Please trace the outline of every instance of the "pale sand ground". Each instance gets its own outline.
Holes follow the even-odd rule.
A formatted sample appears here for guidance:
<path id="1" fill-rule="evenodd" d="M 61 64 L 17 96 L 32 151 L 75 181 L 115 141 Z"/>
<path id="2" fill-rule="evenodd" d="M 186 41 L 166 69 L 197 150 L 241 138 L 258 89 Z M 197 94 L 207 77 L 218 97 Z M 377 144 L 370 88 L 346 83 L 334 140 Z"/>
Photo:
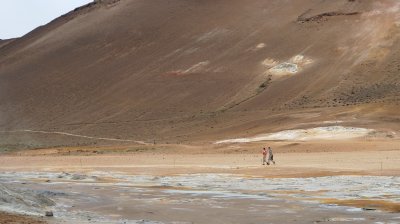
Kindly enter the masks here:
<path id="1" fill-rule="evenodd" d="M 244 174 L 269 177 L 276 176 L 314 176 L 357 173 L 361 174 L 384 175 L 400 175 L 400 142 L 396 141 L 370 142 L 322 142 L 300 143 L 277 142 L 271 144 L 275 150 L 275 159 L 278 163 L 273 166 L 261 166 L 260 144 L 254 145 L 249 144 L 243 145 L 226 146 L 211 150 L 203 150 L 204 147 L 175 146 L 171 145 L 166 149 L 138 153 L 88 154 L 83 152 L 66 156 L 62 154 L 67 150 L 71 152 L 77 149 L 62 149 L 55 154 L 53 149 L 28 151 L 22 154 L 17 154 L 4 155 L 0 157 L 1 170 L 22 170 L 37 171 L 41 170 L 52 171 L 107 170 L 117 170 L 124 171 L 134 174 L 139 174 L 143 173 L 157 175 L 207 172 Z"/>
<path id="2" fill-rule="evenodd" d="M 0 172 L 13 171 L 76 172 L 84 173 L 94 171 L 121 171 L 130 175 L 143 174 L 158 176 L 168 176 L 180 174 L 205 173 L 226 173 L 260 177 L 307 177 L 345 175 L 373 175 L 400 176 L 400 145 L 398 141 L 353 141 L 285 142 L 273 142 L 252 144 L 215 146 L 215 145 L 192 146 L 174 145 L 153 145 L 153 150 L 133 153 L 123 153 L 126 146 L 119 147 L 75 148 L 33 150 L 21 153 L 15 153 L 0 156 Z M 267 144 L 274 148 L 277 165 L 262 166 L 260 149 Z M 353 205 L 360 208 L 371 202 L 357 201 L 350 201 L 343 205 Z M 398 208 L 398 204 L 389 204 L 393 207 Z M 94 151 L 105 154 L 90 153 Z"/>

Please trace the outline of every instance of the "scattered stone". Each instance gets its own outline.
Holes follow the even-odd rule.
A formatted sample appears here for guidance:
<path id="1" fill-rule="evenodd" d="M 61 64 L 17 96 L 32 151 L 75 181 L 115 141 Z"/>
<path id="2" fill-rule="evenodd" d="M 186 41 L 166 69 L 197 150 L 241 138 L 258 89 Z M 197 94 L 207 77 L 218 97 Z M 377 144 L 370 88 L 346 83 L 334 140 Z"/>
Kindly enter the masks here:
<path id="1" fill-rule="evenodd" d="M 376 209 L 375 208 L 371 208 L 365 207 L 361 209 L 364 211 L 375 211 Z"/>
<path id="2" fill-rule="evenodd" d="M 46 217 L 53 217 L 54 215 L 52 211 L 46 211 L 45 214 Z"/>
<path id="3" fill-rule="evenodd" d="M 77 174 L 73 174 L 71 179 L 74 180 L 82 180 L 86 179 L 86 176 L 85 175 Z"/>

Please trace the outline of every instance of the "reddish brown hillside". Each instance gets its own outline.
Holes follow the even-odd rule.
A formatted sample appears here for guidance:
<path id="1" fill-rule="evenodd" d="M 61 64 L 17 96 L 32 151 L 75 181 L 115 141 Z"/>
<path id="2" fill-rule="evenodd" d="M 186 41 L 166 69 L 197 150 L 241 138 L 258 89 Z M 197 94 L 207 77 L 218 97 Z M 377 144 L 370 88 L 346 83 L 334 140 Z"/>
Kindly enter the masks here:
<path id="1" fill-rule="evenodd" d="M 23 132 L 21 130 L 70 133 L 88 136 L 146 141 L 175 142 L 218 139 L 307 126 L 318 126 L 318 122 L 339 119 L 354 126 L 366 126 L 380 129 L 399 130 L 400 53 L 400 3 L 396 0 L 338 0 L 332 1 L 310 0 L 247 0 L 136 0 L 104 1 L 92 3 L 63 16 L 23 37 L 4 45 L 0 41 L 0 123 L 2 143 L 7 147 L 37 146 L 85 143 L 90 144 L 107 141 L 59 134 Z"/>

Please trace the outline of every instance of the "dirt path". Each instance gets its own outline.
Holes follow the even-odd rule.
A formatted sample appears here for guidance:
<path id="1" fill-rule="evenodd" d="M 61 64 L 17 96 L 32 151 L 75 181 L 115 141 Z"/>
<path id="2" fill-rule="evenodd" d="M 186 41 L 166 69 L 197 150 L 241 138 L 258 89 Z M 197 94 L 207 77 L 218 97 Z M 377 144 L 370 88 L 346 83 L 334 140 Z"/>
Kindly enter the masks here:
<path id="1" fill-rule="evenodd" d="M 75 134 L 64 132 L 54 132 L 44 131 L 26 130 L 15 130 L 13 131 L 0 131 L 3 133 L 19 133 L 23 132 L 30 133 L 51 134 L 62 135 L 74 137 L 90 139 L 101 140 L 119 142 L 130 142 L 145 145 L 147 145 L 147 143 L 140 141 L 128 139 L 120 139 L 112 138 L 98 137 L 90 136 Z"/>

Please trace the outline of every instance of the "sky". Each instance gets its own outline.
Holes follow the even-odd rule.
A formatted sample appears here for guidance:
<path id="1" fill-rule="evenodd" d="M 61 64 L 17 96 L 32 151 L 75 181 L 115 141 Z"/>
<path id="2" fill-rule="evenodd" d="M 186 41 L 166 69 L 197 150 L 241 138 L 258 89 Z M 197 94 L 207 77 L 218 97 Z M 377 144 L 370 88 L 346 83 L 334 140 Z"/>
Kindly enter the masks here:
<path id="1" fill-rule="evenodd" d="M 94 0 L 0 0 L 0 39 L 6 39 L 20 37 L 24 35 L 39 26 L 46 24 L 56 18 L 80 6 L 93 1 Z"/>

